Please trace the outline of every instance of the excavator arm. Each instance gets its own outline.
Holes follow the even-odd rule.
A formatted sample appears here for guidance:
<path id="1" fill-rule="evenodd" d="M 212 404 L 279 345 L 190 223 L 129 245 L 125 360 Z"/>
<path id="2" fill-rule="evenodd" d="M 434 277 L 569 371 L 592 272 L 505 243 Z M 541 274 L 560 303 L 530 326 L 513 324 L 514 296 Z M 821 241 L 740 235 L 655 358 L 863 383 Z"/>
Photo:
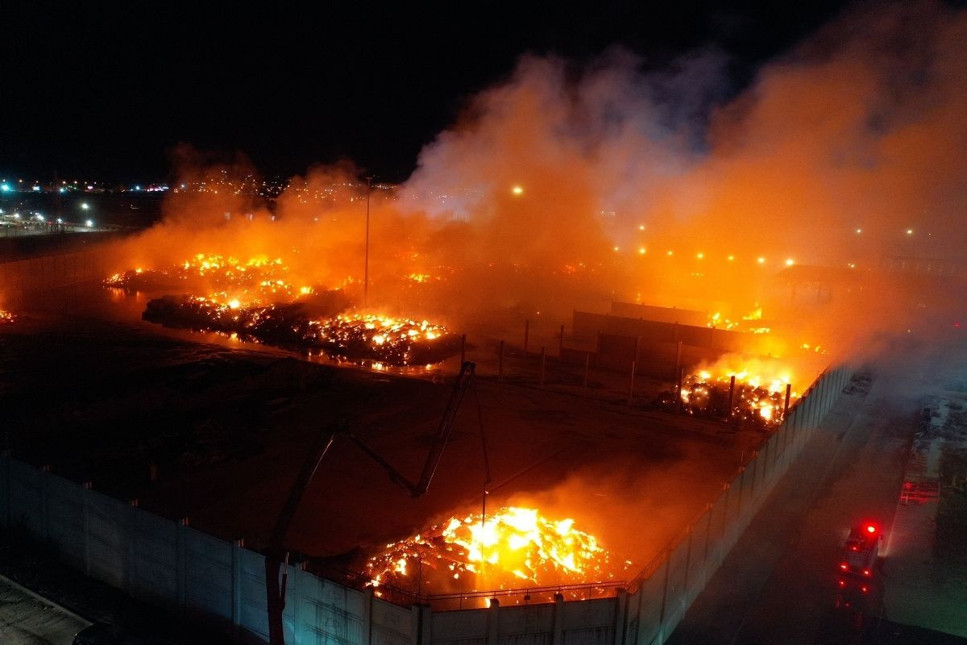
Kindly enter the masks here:
<path id="1" fill-rule="evenodd" d="M 352 433 L 325 428 L 321 431 L 305 461 L 273 528 L 265 558 L 265 568 L 270 645 L 284 645 L 283 613 L 285 604 L 286 576 L 282 568 L 288 557 L 284 550 L 285 537 L 303 496 L 312 478 L 337 436 L 343 435 L 350 439 L 375 461 L 385 469 L 393 481 L 405 489 L 414 499 L 427 492 L 450 436 L 456 415 L 474 374 L 475 366 L 474 362 L 464 362 L 455 382 L 445 411 L 419 480 L 415 485 L 381 456 Z"/>

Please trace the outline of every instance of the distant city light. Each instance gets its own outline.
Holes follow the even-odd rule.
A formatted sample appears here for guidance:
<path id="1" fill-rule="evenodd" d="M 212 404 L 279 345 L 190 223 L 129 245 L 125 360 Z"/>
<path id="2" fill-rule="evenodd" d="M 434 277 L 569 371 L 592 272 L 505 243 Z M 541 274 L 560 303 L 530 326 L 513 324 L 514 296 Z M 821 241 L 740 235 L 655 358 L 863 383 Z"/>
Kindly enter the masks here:
<path id="1" fill-rule="evenodd" d="M 5 192 L 10 192 L 12 189 L 9 183 L 5 182 L 1 183 L 0 184 L 0 191 Z"/>
<path id="2" fill-rule="evenodd" d="M 760 264 L 764 264 L 766 260 L 765 258 L 760 256 L 760 257 L 757 258 L 757 262 Z"/>
<path id="3" fill-rule="evenodd" d="M 85 210 L 85 211 L 89 209 L 90 207 L 88 203 L 86 202 L 84 202 L 80 204 L 81 209 Z"/>
<path id="4" fill-rule="evenodd" d="M 912 230 L 914 229 L 907 229 L 906 232 L 907 235 L 912 235 L 914 231 Z"/>
<path id="5" fill-rule="evenodd" d="M 92 228 L 94 225 L 94 224 L 93 220 L 89 219 L 85 221 L 85 223 L 88 228 Z"/>
<path id="6" fill-rule="evenodd" d="M 854 230 L 856 234 L 861 234 L 862 232 L 862 228 L 858 228 Z"/>
<path id="7" fill-rule="evenodd" d="M 523 192 L 523 187 L 519 185 L 514 185 L 512 189 L 512 193 L 515 195 L 521 195 Z"/>
<path id="8" fill-rule="evenodd" d="M 794 259 L 790 258 L 785 261 L 786 266 L 793 266 L 795 263 Z"/>

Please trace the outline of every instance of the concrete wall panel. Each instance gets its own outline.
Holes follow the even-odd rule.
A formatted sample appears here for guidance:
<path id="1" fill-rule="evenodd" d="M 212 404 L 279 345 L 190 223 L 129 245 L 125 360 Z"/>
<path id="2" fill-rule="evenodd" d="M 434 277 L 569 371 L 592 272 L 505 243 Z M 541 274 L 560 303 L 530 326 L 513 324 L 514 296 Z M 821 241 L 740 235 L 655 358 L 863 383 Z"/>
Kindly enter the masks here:
<path id="1" fill-rule="evenodd" d="M 233 573 L 232 549 L 230 543 L 185 526 L 185 534 L 186 608 L 189 613 L 211 616 L 228 621 L 232 621 Z"/>
<path id="2" fill-rule="evenodd" d="M 300 645 L 315 645 L 319 643 L 332 643 L 340 645 L 363 645 L 368 639 L 368 622 L 367 601 L 365 593 L 317 577 L 305 572 L 297 571 L 296 597 L 286 603 L 294 602 L 294 632 Z"/>
<path id="3" fill-rule="evenodd" d="M 9 476 L 9 520 L 11 525 L 23 527 L 31 534 L 43 538 L 43 513 L 44 495 L 41 471 L 28 464 L 11 460 Z"/>
<path id="4" fill-rule="evenodd" d="M 177 549 L 179 525 L 175 522 L 144 512 L 133 513 L 131 528 L 133 555 L 128 581 L 129 593 L 148 602 L 153 602 L 165 607 L 176 607 L 178 598 L 178 554 Z"/>
<path id="5" fill-rule="evenodd" d="M 545 603 L 537 605 L 500 607 L 499 616 L 499 642 L 503 645 L 548 645 L 553 641 L 555 625 L 555 613 L 558 605 Z"/>
<path id="6" fill-rule="evenodd" d="M 413 622 L 413 613 L 409 610 L 374 597 L 371 604 L 371 645 L 406 645 L 416 642 L 416 633 Z"/>
<path id="7" fill-rule="evenodd" d="M 476 609 L 434 613 L 432 615 L 432 632 L 434 645 L 486 645 L 488 638 L 488 615 L 489 609 Z"/>
<path id="8" fill-rule="evenodd" d="M 80 570 L 85 570 L 86 531 L 83 496 L 84 489 L 71 481 L 47 473 L 47 537 L 68 563 Z"/>
<path id="9" fill-rule="evenodd" d="M 243 549 L 239 553 L 239 569 L 238 592 L 240 599 L 240 604 L 238 621 L 241 627 L 251 633 L 260 637 L 267 642 L 269 638 L 267 607 L 267 593 L 265 579 L 265 560 L 263 556 L 255 552 Z"/>
<path id="10" fill-rule="evenodd" d="M 613 645 L 616 609 L 616 603 L 614 597 L 604 599 L 593 599 L 580 602 L 560 603 L 556 606 L 561 613 L 562 641 L 569 645 Z"/>
<path id="11" fill-rule="evenodd" d="M 120 589 L 125 589 L 128 560 L 128 546 L 130 539 L 127 529 L 127 524 L 132 507 L 93 490 L 84 490 L 87 503 L 88 521 L 88 575 Z"/>

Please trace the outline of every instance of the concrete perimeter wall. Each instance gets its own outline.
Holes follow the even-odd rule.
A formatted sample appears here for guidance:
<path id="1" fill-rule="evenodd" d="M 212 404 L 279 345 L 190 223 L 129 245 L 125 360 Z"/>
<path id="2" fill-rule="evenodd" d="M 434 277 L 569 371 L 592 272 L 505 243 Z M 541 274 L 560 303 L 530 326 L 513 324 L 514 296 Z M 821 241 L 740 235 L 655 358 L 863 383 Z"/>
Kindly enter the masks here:
<path id="1" fill-rule="evenodd" d="M 92 249 L 83 251 L 52 254 L 9 262 L 0 262 L 0 279 L 6 304 L 16 304 L 32 293 L 40 293 L 92 280 L 104 280 L 109 274 L 110 259 L 102 252 Z"/>
<path id="2" fill-rule="evenodd" d="M 392 645 L 631 645 L 664 643 L 761 506 L 769 492 L 801 450 L 850 379 L 850 370 L 842 368 L 823 374 L 788 414 L 785 422 L 697 519 L 623 590 L 609 598 L 527 605 L 494 605 L 486 609 L 433 611 L 428 603 L 404 608 L 289 565 L 284 623 L 287 644 Z M 264 559 L 260 554 L 195 530 L 184 522 L 165 519 L 43 470 L 4 456 L 0 458 L 0 522 L 4 528 L 18 527 L 56 550 L 67 565 L 176 615 L 195 619 L 243 643 L 268 642 Z"/>

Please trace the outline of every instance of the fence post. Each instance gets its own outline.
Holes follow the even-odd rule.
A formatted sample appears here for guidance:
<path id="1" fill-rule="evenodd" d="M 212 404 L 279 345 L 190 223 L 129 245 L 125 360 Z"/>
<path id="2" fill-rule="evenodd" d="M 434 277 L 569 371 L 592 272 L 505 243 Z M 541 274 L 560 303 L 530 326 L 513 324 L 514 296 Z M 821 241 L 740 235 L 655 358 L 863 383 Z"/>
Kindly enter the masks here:
<path id="1" fill-rule="evenodd" d="M 554 600 L 553 633 L 551 642 L 556 645 L 562 643 L 563 643 L 563 617 L 564 599 L 562 593 L 554 593 Z"/>
<path id="2" fill-rule="evenodd" d="M 545 376 L 546 356 L 545 347 L 543 346 L 541 347 L 540 362 L 540 386 L 543 387 L 545 383 Z"/>
<path id="3" fill-rule="evenodd" d="M 51 466 L 47 464 L 42 466 L 41 471 L 41 484 L 40 488 L 41 494 L 40 506 L 41 518 L 40 527 L 41 525 L 41 537 L 45 542 L 49 537 L 49 475 L 51 471 Z"/>
<path id="4" fill-rule="evenodd" d="M 728 409 L 726 415 L 726 419 L 728 423 L 732 421 L 734 406 L 735 377 L 735 375 L 730 375 L 730 380 L 728 400 Z"/>
<path id="5" fill-rule="evenodd" d="M 92 488 L 92 481 L 85 481 L 82 485 L 83 519 L 84 545 L 84 563 L 85 575 L 91 577 L 91 565 L 90 508 L 89 492 Z"/>
<path id="6" fill-rule="evenodd" d="M 667 601 L 670 572 L 670 568 L 671 552 L 666 550 L 664 556 L 664 564 L 665 570 L 664 575 L 662 595 L 659 617 L 659 631 L 661 642 L 665 641 L 665 622 Z"/>
<path id="7" fill-rule="evenodd" d="M 232 549 L 232 613 L 233 633 L 236 637 L 239 634 L 241 623 L 242 591 L 241 587 L 242 577 L 242 554 L 241 552 L 244 547 L 244 539 L 239 539 L 233 540 Z"/>
<path id="8" fill-rule="evenodd" d="M 10 527 L 10 464 L 9 451 L 5 450 L 0 455 L 0 465 L 2 465 L 3 498 L 4 506 L 2 510 L 3 527 Z"/>
<path id="9" fill-rule="evenodd" d="M 183 517 L 178 521 L 177 530 L 176 550 L 177 568 L 177 585 L 178 589 L 177 594 L 178 607 L 184 616 L 187 609 L 188 583 L 188 545 L 187 547 L 189 517 Z"/>
<path id="10" fill-rule="evenodd" d="M 628 404 L 630 407 L 633 403 L 636 371 L 636 361 L 632 361 L 631 365 L 630 382 Z"/>
<path id="11" fill-rule="evenodd" d="M 488 630 L 487 645 L 498 645 L 499 641 L 499 615 L 500 607 L 498 599 L 495 597 L 490 599 L 490 604 L 487 615 L 487 626 Z"/>
<path id="12" fill-rule="evenodd" d="M 688 542 L 686 550 L 686 558 L 682 592 L 687 599 L 690 596 L 689 585 L 689 571 L 691 564 L 691 555 L 694 532 L 693 531 L 693 525 L 689 524 L 687 528 L 688 536 Z"/>

